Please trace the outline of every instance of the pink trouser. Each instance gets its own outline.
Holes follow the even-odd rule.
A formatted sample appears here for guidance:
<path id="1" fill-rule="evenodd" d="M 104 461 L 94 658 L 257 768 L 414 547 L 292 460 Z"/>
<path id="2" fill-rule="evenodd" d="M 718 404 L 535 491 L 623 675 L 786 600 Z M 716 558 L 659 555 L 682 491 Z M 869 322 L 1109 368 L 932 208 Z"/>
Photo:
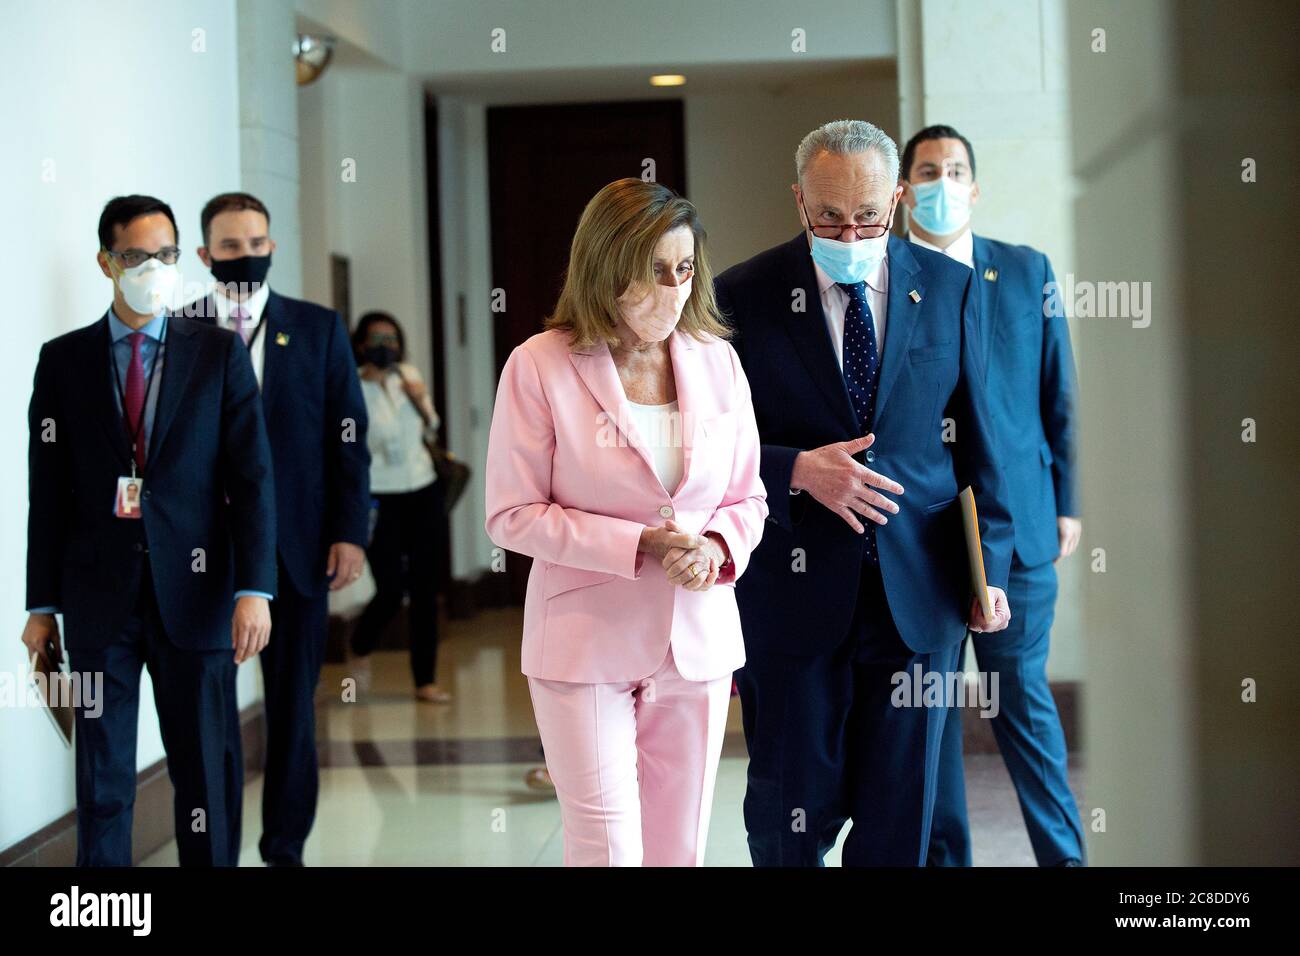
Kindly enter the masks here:
<path id="1" fill-rule="evenodd" d="M 731 676 L 697 682 L 685 680 L 676 670 L 671 649 L 657 672 L 636 682 L 587 684 L 528 678 L 536 721 L 561 808 L 566 866 L 700 866 L 703 860 L 715 781 L 727 717 Z"/>

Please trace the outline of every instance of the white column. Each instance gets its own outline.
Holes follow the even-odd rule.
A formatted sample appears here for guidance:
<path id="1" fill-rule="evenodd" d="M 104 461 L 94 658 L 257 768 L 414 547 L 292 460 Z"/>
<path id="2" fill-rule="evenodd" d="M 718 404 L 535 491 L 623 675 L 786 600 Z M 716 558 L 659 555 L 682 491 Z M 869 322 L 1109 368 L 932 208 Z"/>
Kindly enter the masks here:
<path id="1" fill-rule="evenodd" d="M 212 192 L 238 189 L 256 195 L 271 211 L 271 237 L 278 243 L 269 280 L 278 291 L 294 297 L 301 296 L 303 275 L 299 205 L 298 100 L 292 52 L 296 32 L 294 7 L 290 0 L 237 0 L 236 11 L 238 24 L 240 184 L 228 184 Z"/>

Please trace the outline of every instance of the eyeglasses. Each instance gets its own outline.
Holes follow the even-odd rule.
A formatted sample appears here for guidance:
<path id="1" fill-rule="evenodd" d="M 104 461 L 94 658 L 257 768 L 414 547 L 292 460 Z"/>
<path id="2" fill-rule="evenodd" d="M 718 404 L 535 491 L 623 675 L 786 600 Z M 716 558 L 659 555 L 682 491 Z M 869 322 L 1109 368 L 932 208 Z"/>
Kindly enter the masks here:
<path id="1" fill-rule="evenodd" d="M 891 203 L 890 212 L 887 222 L 868 224 L 847 223 L 838 225 L 823 224 L 819 225 L 811 225 L 813 221 L 800 196 L 800 204 L 814 235 L 820 238 L 837 239 L 843 241 L 844 230 L 851 230 L 858 239 L 874 239 L 885 235 L 892 227 L 892 222 L 896 206 L 896 200 Z"/>
<path id="2" fill-rule="evenodd" d="M 151 253 L 143 250 L 133 248 L 120 252 L 104 249 L 106 254 L 118 260 L 127 268 L 136 268 L 151 258 L 155 258 L 165 265 L 172 265 L 178 261 L 181 251 L 177 246 L 168 246 Z"/>

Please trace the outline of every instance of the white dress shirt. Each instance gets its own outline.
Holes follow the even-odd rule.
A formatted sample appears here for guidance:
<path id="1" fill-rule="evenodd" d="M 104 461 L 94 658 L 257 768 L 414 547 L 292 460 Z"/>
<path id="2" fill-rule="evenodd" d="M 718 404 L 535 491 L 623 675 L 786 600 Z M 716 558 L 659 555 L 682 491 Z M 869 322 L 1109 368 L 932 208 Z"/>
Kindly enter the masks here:
<path id="1" fill-rule="evenodd" d="M 631 419 L 638 435 L 650 453 L 656 475 L 664 489 L 671 495 L 677 490 L 684 472 L 684 451 L 680 435 L 681 427 L 678 417 L 678 404 L 677 400 L 661 405 L 644 405 L 629 401 Z"/>
<path id="2" fill-rule="evenodd" d="M 820 298 L 828 329 L 838 364 L 843 370 L 843 345 L 845 316 L 849 302 L 849 295 L 814 261 L 815 272 L 818 282 Z M 888 256 L 886 254 L 866 278 L 866 299 L 871 312 L 878 356 L 883 360 L 888 298 Z M 800 494 L 800 489 L 790 488 L 788 494 L 795 495 Z"/>
<path id="3" fill-rule="evenodd" d="M 424 421 L 402 386 L 404 377 L 413 381 L 423 381 L 418 369 L 405 363 L 400 363 L 379 381 L 361 378 L 360 382 L 368 416 L 367 442 L 371 457 L 370 482 L 371 492 L 378 494 L 397 494 L 420 490 L 437 479 L 431 458 L 423 443 Z M 436 430 L 439 423 L 438 414 L 433 410 L 431 422 Z"/>
<path id="4" fill-rule="evenodd" d="M 920 238 L 913 233 L 909 233 L 909 240 L 915 244 L 924 248 L 939 252 L 973 269 L 973 233 L 969 226 L 945 250 Z"/>
<path id="5" fill-rule="evenodd" d="M 250 356 L 258 383 L 260 388 L 262 382 L 267 331 L 263 330 L 254 339 L 250 338 L 258 331 L 269 296 L 269 285 L 263 283 L 254 294 L 242 303 L 236 303 L 217 291 L 213 292 L 220 327 L 235 331 L 235 324 L 230 313 L 238 304 L 250 315 L 243 323 L 243 327 L 250 339 Z"/>
<path id="6" fill-rule="evenodd" d="M 838 363 L 843 368 L 843 345 L 845 316 L 850 296 L 814 261 L 821 301 L 828 329 Z M 886 255 L 866 278 L 866 297 L 872 316 L 878 354 L 883 356 L 887 313 L 888 285 L 888 258 Z"/>

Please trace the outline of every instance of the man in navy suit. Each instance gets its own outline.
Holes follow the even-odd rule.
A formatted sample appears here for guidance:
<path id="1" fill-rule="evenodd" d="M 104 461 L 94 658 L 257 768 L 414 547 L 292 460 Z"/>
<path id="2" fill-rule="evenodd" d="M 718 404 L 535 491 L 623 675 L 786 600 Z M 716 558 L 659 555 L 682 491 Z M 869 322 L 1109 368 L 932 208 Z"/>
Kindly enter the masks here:
<path id="1" fill-rule="evenodd" d="M 952 127 L 934 126 L 919 131 L 905 147 L 902 163 L 912 242 L 971 268 L 978 289 L 980 326 L 984 347 L 980 368 L 986 380 L 1016 532 L 1007 594 L 1018 613 L 1007 631 L 994 637 L 975 635 L 972 640 L 980 670 L 998 675 L 999 702 L 992 729 L 1015 786 L 1037 861 L 1042 865 L 1082 865 L 1084 844 L 1078 809 L 1068 785 L 1066 744 L 1045 671 L 1057 588 L 1054 562 L 1075 552 L 1081 533 L 1075 471 L 1074 367 L 1067 321 L 1053 293 L 1056 281 L 1048 258 L 1038 251 L 973 235 L 970 224 L 971 210 L 979 198 L 973 147 Z M 946 727 L 930 855 L 933 865 L 971 865 L 971 856 L 962 765 L 960 717 L 954 713 Z"/>
<path id="2" fill-rule="evenodd" d="M 926 859 L 940 740 L 966 626 L 989 632 L 1005 627 L 1010 615 L 1004 591 L 1013 534 L 979 367 L 975 290 L 969 271 L 936 253 L 916 249 L 887 232 L 901 191 L 896 144 L 875 125 L 839 120 L 809 133 L 796 152 L 795 204 L 805 229 L 793 239 L 728 270 L 717 279 L 718 298 L 737 329 L 736 347 L 750 382 L 762 442 L 761 471 L 768 494 L 771 522 L 737 590 L 748 663 L 737 675 L 750 760 L 744 819 L 755 865 L 820 865 L 846 820 L 854 821 L 842 854 L 846 865 L 920 865 Z M 957 496 L 965 485 L 974 487 L 992 615 L 986 619 L 973 595 Z"/>
<path id="3" fill-rule="evenodd" d="M 278 521 L 279 594 L 271 610 L 278 639 L 261 656 L 266 698 L 267 744 L 260 853 L 267 865 L 301 866 L 304 845 L 313 824 L 319 788 L 314 709 L 328 623 L 328 592 L 354 582 L 362 571 L 369 519 L 369 454 L 366 441 L 367 414 L 346 329 L 338 312 L 275 293 L 266 282 L 275 245 L 269 234 L 270 213 L 260 201 L 247 193 L 227 193 L 212 198 L 200 214 L 204 245 L 197 252 L 217 280 L 215 293 L 186 310 L 233 331 L 246 342 L 259 383 L 274 465 Z"/>
<path id="4" fill-rule="evenodd" d="M 70 663 L 79 675 L 102 675 L 102 700 L 75 710 L 78 865 L 130 866 L 140 671 L 148 666 L 174 793 L 175 827 L 181 865 L 236 865 L 241 774 L 228 761 L 229 715 L 225 696 L 237 665 L 266 647 L 271 624 L 268 602 L 275 592 L 275 508 L 270 452 L 248 353 L 230 333 L 166 314 L 179 281 L 177 236 L 172 209 L 157 199 L 139 195 L 114 198 L 104 209 L 99 224 L 99 267 L 114 283 L 113 305 L 99 321 L 45 343 L 40 354 L 29 411 L 28 621 L 22 637 L 29 652 L 53 663 L 62 657 L 56 614 L 63 613 Z"/>

